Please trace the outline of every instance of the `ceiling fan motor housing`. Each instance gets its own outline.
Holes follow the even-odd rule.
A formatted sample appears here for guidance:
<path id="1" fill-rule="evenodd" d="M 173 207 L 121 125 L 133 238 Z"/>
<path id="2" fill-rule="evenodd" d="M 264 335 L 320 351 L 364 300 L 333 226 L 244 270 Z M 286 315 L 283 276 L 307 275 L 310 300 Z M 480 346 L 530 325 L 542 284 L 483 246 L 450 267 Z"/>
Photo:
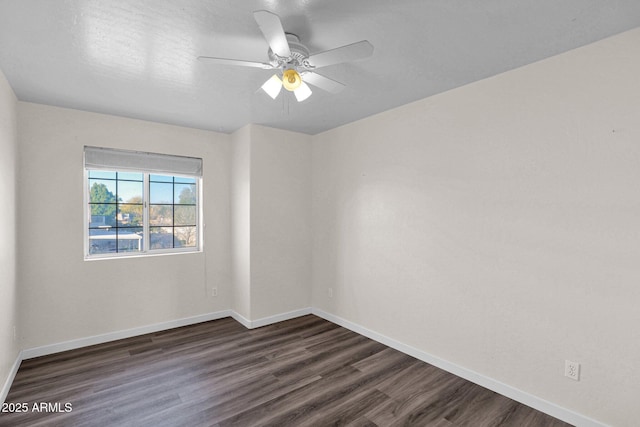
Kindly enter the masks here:
<path id="1" fill-rule="evenodd" d="M 286 33 L 287 42 L 292 55 L 288 58 L 280 57 L 274 53 L 270 48 L 268 54 L 272 64 L 275 67 L 281 68 L 284 70 L 291 68 L 298 70 L 308 70 L 314 68 L 307 62 L 310 53 L 307 47 L 300 43 L 299 37 L 294 34 Z"/>

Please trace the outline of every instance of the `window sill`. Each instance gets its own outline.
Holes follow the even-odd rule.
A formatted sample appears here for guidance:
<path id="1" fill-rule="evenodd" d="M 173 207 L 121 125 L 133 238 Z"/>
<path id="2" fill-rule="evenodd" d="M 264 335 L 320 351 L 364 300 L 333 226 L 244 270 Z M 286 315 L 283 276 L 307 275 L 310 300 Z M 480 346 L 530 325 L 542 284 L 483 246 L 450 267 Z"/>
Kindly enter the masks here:
<path id="1" fill-rule="evenodd" d="M 158 257 L 171 256 L 178 255 L 199 254 L 205 252 L 201 249 L 196 250 L 189 250 L 174 252 L 168 252 L 146 253 L 127 255 L 103 255 L 85 256 L 83 261 L 93 261 L 116 260 L 137 259 L 141 258 Z"/>

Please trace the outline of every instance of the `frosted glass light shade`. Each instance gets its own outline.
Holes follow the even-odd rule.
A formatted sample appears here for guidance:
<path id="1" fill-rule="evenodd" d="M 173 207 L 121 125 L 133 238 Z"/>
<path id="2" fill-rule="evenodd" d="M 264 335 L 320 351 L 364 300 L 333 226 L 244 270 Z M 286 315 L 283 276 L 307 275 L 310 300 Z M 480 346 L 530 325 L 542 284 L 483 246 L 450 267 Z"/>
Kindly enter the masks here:
<path id="1" fill-rule="evenodd" d="M 278 76 L 275 74 L 263 84 L 261 88 L 273 99 L 276 99 L 280 92 L 282 87 L 282 83 Z"/>
<path id="2" fill-rule="evenodd" d="M 300 86 L 295 90 L 294 89 L 294 94 L 298 102 L 301 102 L 307 99 L 312 93 L 312 92 L 310 88 L 306 83 L 302 82 L 301 82 Z"/>

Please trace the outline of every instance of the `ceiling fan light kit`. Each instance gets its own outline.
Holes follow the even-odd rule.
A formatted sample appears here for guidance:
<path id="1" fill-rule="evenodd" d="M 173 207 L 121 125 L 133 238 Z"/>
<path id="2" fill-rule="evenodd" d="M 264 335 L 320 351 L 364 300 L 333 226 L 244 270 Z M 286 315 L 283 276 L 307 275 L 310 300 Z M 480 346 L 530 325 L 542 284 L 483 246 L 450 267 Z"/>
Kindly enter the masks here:
<path id="1" fill-rule="evenodd" d="M 299 74 L 296 70 L 292 68 L 288 68 L 283 72 L 283 76 L 282 83 L 285 89 L 289 91 L 294 91 L 302 85 L 302 80 Z"/>
<path id="2" fill-rule="evenodd" d="M 312 93 L 311 89 L 309 87 L 306 83 L 302 82 L 301 82 L 300 86 L 296 89 L 293 91 L 296 98 L 298 102 L 301 102 L 307 99 Z"/>
<path id="3" fill-rule="evenodd" d="M 318 68 L 364 58 L 371 56 L 373 52 L 373 46 L 366 40 L 310 55 L 309 51 L 295 34 L 285 33 L 279 16 L 269 11 L 260 10 L 254 12 L 254 17 L 269 46 L 268 55 L 270 62 L 266 63 L 234 59 L 201 56 L 197 59 L 224 65 L 232 65 L 265 69 L 278 70 L 282 78 L 276 73 L 264 83 L 260 88 L 272 98 L 276 99 L 283 87 L 288 91 L 293 92 L 298 102 L 306 100 L 313 92 L 307 83 L 333 94 L 340 92 L 345 85 L 315 72 Z"/>
<path id="4" fill-rule="evenodd" d="M 275 100 L 279 94 L 282 88 L 282 82 L 278 76 L 275 74 L 263 84 L 261 88 L 273 99 Z"/>

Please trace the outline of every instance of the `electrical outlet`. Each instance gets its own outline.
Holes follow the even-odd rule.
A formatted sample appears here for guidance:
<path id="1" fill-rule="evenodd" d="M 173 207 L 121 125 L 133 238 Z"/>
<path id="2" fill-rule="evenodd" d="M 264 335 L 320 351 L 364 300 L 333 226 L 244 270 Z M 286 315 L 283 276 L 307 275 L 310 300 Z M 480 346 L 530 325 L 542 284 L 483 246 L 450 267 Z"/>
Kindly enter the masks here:
<path id="1" fill-rule="evenodd" d="M 329 298 L 333 298 L 333 290 L 332 288 L 328 288 L 328 296 Z"/>
<path id="2" fill-rule="evenodd" d="M 580 373 L 580 364 L 576 362 L 568 361 L 570 360 L 565 360 L 565 376 L 577 381 L 579 381 Z"/>
<path id="3" fill-rule="evenodd" d="M 217 297 L 218 295 L 218 291 L 217 287 L 213 287 L 211 291 L 212 298 L 213 297 Z"/>

